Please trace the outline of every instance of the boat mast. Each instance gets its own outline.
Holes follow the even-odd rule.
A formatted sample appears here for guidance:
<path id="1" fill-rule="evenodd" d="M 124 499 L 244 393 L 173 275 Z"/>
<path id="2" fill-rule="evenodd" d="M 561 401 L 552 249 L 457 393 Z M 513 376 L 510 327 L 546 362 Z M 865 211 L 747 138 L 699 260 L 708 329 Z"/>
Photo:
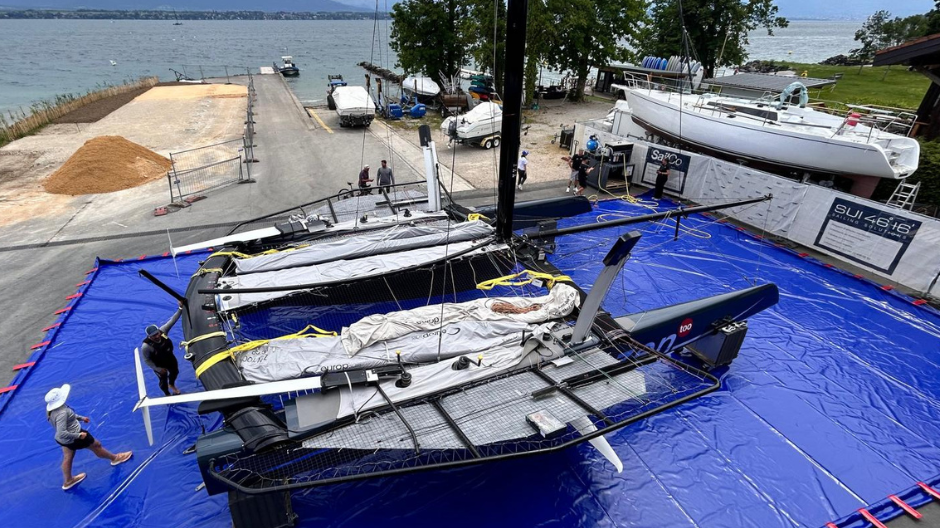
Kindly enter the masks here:
<path id="1" fill-rule="evenodd" d="M 505 78 L 503 105 L 500 158 L 498 177 L 498 196 L 496 220 L 496 234 L 502 240 L 509 240 L 512 235 L 515 182 L 514 171 L 519 154 L 522 102 L 522 91 L 526 34 L 527 10 L 527 0 L 508 0 L 507 15 L 506 49 L 504 66 Z"/>

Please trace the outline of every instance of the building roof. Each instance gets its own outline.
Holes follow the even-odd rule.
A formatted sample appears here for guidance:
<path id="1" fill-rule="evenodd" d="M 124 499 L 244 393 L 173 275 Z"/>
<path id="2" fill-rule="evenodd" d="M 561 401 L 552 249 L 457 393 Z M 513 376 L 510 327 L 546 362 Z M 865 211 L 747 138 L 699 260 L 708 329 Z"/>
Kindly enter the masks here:
<path id="1" fill-rule="evenodd" d="M 940 33 L 909 41 L 897 46 L 878 51 L 875 56 L 873 63 L 874 66 L 884 66 L 897 64 L 928 63 L 932 62 L 923 60 L 931 55 L 935 60 L 940 54 Z"/>
<path id="2" fill-rule="evenodd" d="M 739 73 L 737 74 L 703 80 L 703 84 L 761 91 L 780 92 L 795 81 L 800 82 L 809 89 L 835 84 L 836 80 L 801 77 L 786 76 L 758 73 Z"/>

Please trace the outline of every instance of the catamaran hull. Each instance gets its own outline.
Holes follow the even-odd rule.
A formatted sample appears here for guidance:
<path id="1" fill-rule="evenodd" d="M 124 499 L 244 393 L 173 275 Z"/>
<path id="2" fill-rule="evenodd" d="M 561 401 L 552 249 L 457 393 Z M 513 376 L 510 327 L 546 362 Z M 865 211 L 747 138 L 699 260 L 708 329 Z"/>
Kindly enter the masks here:
<path id="1" fill-rule="evenodd" d="M 753 124 L 742 118 L 733 118 L 707 115 L 696 112 L 680 112 L 678 104 L 663 101 L 632 89 L 626 94 L 634 122 L 649 132 L 691 146 L 722 153 L 728 156 L 804 171 L 898 179 L 908 176 L 914 170 L 898 173 L 889 162 L 884 149 L 880 145 L 859 143 L 818 136 L 804 135 L 772 125 Z"/>

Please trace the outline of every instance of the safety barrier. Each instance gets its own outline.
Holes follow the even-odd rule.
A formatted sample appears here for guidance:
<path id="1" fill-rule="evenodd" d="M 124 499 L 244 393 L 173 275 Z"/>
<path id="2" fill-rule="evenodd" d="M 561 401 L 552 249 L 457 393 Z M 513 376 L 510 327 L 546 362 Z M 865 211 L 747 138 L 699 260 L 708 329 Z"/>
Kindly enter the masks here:
<path id="1" fill-rule="evenodd" d="M 203 192 L 234 183 L 241 183 L 246 181 L 242 166 L 242 156 L 238 156 L 185 171 L 171 171 L 167 173 L 168 181 L 170 189 L 171 203 L 178 203 L 186 200 L 186 198 Z"/>
<path id="2" fill-rule="evenodd" d="M 670 160 L 670 177 L 666 187 L 666 193 L 700 204 L 709 205 L 768 194 L 775 196 L 769 203 L 727 210 L 726 215 L 771 235 L 794 242 L 833 257 L 927 296 L 940 298 L 940 252 L 935 250 L 940 244 L 940 220 L 835 190 L 782 177 L 730 162 L 654 144 L 635 138 L 626 138 L 613 133 L 608 123 L 589 122 L 576 124 L 574 147 L 583 146 L 591 135 L 596 135 L 601 145 L 631 140 L 633 148 L 629 163 L 635 166 L 631 182 L 652 186 L 663 156 Z"/>
<path id="3" fill-rule="evenodd" d="M 247 72 L 247 104 L 243 135 L 239 138 L 193 149 L 170 153 L 172 167 L 167 176 L 171 203 L 180 204 L 190 197 L 203 192 L 233 183 L 252 183 L 250 164 L 258 162 L 254 154 L 255 125 L 253 108 L 256 95 L 253 79 L 250 69 L 244 68 Z"/>

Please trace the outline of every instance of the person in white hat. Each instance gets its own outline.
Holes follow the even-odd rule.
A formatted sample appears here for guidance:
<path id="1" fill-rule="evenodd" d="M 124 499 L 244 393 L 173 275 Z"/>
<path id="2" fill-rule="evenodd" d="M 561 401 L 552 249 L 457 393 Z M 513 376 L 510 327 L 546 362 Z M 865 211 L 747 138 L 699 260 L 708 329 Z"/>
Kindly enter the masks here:
<path id="1" fill-rule="evenodd" d="M 55 429 L 55 441 L 62 447 L 63 453 L 62 471 L 64 479 L 62 489 L 67 491 L 85 479 L 86 473 L 81 473 L 73 477 L 72 472 L 72 464 L 76 450 L 88 448 L 98 457 L 110 460 L 112 466 L 120 465 L 130 459 L 132 455 L 131 451 L 113 454 L 103 447 L 101 443 L 87 431 L 81 428 L 80 422 L 89 423 L 91 418 L 78 415 L 75 411 L 65 404 L 71 388 L 69 384 L 65 384 L 61 387 L 51 389 L 45 396 L 47 419 Z"/>

